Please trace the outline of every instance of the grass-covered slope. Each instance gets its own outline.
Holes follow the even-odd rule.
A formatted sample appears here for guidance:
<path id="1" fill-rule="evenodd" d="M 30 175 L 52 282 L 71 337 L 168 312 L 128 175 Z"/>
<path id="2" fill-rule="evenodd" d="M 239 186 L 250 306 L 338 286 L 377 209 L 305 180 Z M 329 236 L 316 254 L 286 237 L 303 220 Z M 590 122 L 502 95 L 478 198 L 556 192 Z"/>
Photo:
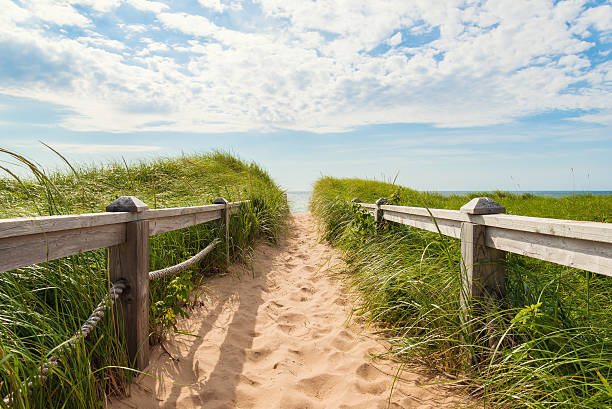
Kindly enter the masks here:
<path id="1" fill-rule="evenodd" d="M 349 264 L 351 282 L 362 298 L 360 313 L 378 325 L 393 344 L 392 355 L 407 361 L 416 360 L 455 377 L 481 399 L 485 407 L 584 408 L 612 408 L 612 278 L 507 253 L 507 300 L 499 305 L 486 305 L 484 317 L 474 317 L 471 328 L 485 328 L 479 332 L 468 332 L 461 322 L 459 297 L 460 291 L 460 244 L 458 240 L 401 225 L 387 224 L 374 235 L 373 218 L 348 203 L 353 197 L 371 203 L 381 197 L 391 198 L 394 204 L 456 209 L 478 194 L 446 197 L 438 194 L 423 193 L 385 183 L 353 179 L 322 178 L 315 185 L 310 208 L 321 223 L 326 239 L 342 249 Z M 485 194 L 507 207 L 508 213 L 532 216 L 601 221 L 609 220 L 612 215 L 612 197 L 582 195 L 557 199 L 499 192 Z"/>
<path id="2" fill-rule="evenodd" d="M 68 340 L 107 292 L 105 258 L 104 249 L 0 274 L 0 394 L 2 398 L 12 391 L 26 390 L 26 384 L 34 378 L 32 394 L 20 394 L 13 406 L 20 408 L 102 408 L 108 394 L 123 392 L 132 373 L 119 367 L 129 366 L 119 341 L 109 313 L 101 323 L 74 352 L 63 353 L 52 349 Z M 66 171 L 46 173 L 21 156 L 3 150 L 6 159 L 18 162 L 31 172 L 31 176 L 23 178 L 9 172 L 0 181 L 0 218 L 94 212 L 104 211 L 105 206 L 120 195 L 135 195 L 153 208 L 210 204 L 214 198 L 222 196 L 230 201 L 251 200 L 251 205 L 244 207 L 238 215 L 232 217 L 230 246 L 233 259 L 244 257 L 259 239 L 275 241 L 282 229 L 289 212 L 285 196 L 268 174 L 255 164 L 250 164 L 224 153 L 214 153 L 156 160 L 134 164 L 114 163 L 101 166 L 76 167 L 66 163 Z M 150 316 L 151 343 L 159 342 L 181 314 L 188 314 L 190 299 L 195 291 L 201 290 L 205 275 L 225 269 L 224 245 L 220 245 L 197 266 L 175 276 L 151 282 Z M 193 255 L 216 238 L 224 239 L 224 229 L 219 223 L 212 222 L 151 237 L 151 270 L 176 264 Z M 46 382 L 38 382 L 35 377 L 39 367 L 53 353 L 60 356 L 60 364 Z"/>

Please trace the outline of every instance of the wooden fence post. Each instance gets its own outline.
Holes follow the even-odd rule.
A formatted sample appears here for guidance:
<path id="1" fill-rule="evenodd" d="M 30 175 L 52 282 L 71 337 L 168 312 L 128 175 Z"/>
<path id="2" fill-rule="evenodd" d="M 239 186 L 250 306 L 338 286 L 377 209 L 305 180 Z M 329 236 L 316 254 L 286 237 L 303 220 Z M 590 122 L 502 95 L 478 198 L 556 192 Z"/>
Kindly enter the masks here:
<path id="1" fill-rule="evenodd" d="M 377 207 L 374 214 L 375 225 L 375 229 L 378 230 L 381 223 L 384 219 L 383 216 L 384 212 L 381 208 L 381 206 L 389 202 L 386 198 L 379 198 L 375 203 Z"/>
<path id="2" fill-rule="evenodd" d="M 485 242 L 486 226 L 468 222 L 462 222 L 461 229 L 461 275 L 462 281 L 461 302 L 464 318 L 468 316 L 471 298 L 481 301 L 488 299 L 499 300 L 505 296 L 505 252 L 486 247 Z M 461 207 L 461 211 L 470 215 L 475 215 L 505 213 L 505 208 L 491 199 L 486 197 L 473 199 L 465 205 Z"/>
<path id="3" fill-rule="evenodd" d="M 144 371 L 149 361 L 149 255 L 149 220 L 137 220 L 126 223 L 126 239 L 125 243 L 109 247 L 107 260 L 110 280 L 114 282 L 120 279 L 127 281 L 127 288 L 118 300 L 118 311 L 119 319 L 123 326 L 125 341 L 127 346 L 129 359 L 136 369 Z M 150 208 L 136 197 L 130 196 L 123 196 L 114 201 L 106 207 L 106 212 L 134 212 L 137 214 Z"/>
<path id="4" fill-rule="evenodd" d="M 225 223 L 225 233 L 226 255 L 226 259 L 228 266 L 230 262 L 229 237 L 229 233 L 230 213 L 229 204 L 227 200 L 223 197 L 219 197 L 214 200 L 213 204 L 224 204 L 225 208 L 223 212 Z"/>

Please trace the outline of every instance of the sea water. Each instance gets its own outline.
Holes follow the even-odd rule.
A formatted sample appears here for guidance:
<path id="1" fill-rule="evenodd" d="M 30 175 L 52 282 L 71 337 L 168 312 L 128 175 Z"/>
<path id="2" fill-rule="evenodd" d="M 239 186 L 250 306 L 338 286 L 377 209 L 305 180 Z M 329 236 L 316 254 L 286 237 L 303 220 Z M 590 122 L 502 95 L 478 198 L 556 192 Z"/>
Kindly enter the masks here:
<path id="1" fill-rule="evenodd" d="M 289 202 L 289 206 L 292 213 L 305 213 L 309 212 L 308 205 L 311 197 L 312 191 L 287 191 L 287 197 Z M 522 194 L 523 193 L 529 193 L 540 196 L 558 197 L 562 197 L 582 194 L 603 195 L 612 195 L 612 191 L 514 191 L 510 193 Z M 474 191 L 437 191 L 444 195 L 459 194 L 461 195 L 471 193 Z"/>
<path id="2" fill-rule="evenodd" d="M 287 197 L 289 204 L 290 209 L 292 213 L 305 213 L 309 212 L 308 206 L 312 192 L 313 191 L 287 191 Z"/>
<path id="3" fill-rule="evenodd" d="M 612 195 L 612 191 L 584 191 L 580 190 L 572 191 L 528 191 L 517 190 L 513 191 L 509 191 L 509 193 L 518 194 L 529 193 L 538 196 L 543 196 L 554 197 L 558 198 L 576 195 Z M 436 191 L 443 195 L 463 195 L 475 192 L 476 191 Z"/>

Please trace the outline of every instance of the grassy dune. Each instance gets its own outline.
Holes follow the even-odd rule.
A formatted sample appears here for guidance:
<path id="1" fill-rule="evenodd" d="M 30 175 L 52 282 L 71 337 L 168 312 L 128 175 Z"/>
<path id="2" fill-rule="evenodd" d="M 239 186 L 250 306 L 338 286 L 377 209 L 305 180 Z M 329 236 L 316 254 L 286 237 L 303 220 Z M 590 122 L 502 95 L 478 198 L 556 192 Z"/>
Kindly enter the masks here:
<path id="1" fill-rule="evenodd" d="M 222 196 L 231 201 L 251 199 L 252 203 L 232 218 L 230 246 L 233 260 L 248 257 L 250 248 L 259 240 L 275 241 L 282 230 L 289 211 L 284 194 L 265 171 L 255 164 L 250 164 L 222 152 L 163 159 L 135 164 L 113 163 L 101 166 L 76 167 L 66 163 L 67 171 L 45 172 L 21 156 L 2 150 L 6 159 L 19 163 L 32 174 L 24 179 L 8 172 L 0 182 L 0 218 L 104 211 L 105 206 L 117 197 L 123 195 L 135 195 L 153 208 L 209 204 L 217 197 Z M 107 291 L 104 249 L 0 274 L 0 396 L 22 389 L 47 359 L 55 347 L 65 342 L 80 326 Z M 47 381 L 35 383 L 32 395 L 21 394 L 13 406 L 19 408 L 102 408 L 107 395 L 123 393 L 133 372 L 123 369 L 128 363 L 108 312 L 101 324 L 76 350 L 59 354 L 61 363 Z M 205 288 L 202 282 L 206 276 L 225 269 L 224 244 L 220 246 L 196 267 L 175 276 L 152 282 L 150 303 L 151 343 L 160 342 L 173 327 L 178 317 L 189 313 L 191 296 Z M 223 229 L 215 222 L 151 237 L 151 270 L 175 264 L 195 254 L 215 238 L 224 239 Z"/>
<path id="2" fill-rule="evenodd" d="M 375 236 L 372 218 L 350 205 L 348 201 L 356 197 L 369 204 L 381 197 L 391 198 L 393 204 L 456 209 L 481 193 L 464 196 L 446 196 L 419 192 L 385 183 L 355 179 L 322 178 L 315 185 L 310 208 L 321 223 L 326 239 L 342 250 L 350 267 L 350 281 L 362 300 L 362 307 L 357 312 L 376 324 L 393 345 L 390 355 L 405 361 L 425 363 L 463 384 L 488 407 L 521 408 L 608 408 L 612 406 L 612 278 L 511 254 L 507 255 L 507 299 L 504 304 L 481 306 L 487 311 L 483 317 L 473 319 L 474 327 L 486 328 L 478 333 L 466 332 L 461 324 L 459 300 L 460 286 L 460 245 L 459 240 L 404 226 L 388 224 Z M 580 195 L 560 199 L 494 192 L 485 194 L 506 207 L 511 214 L 582 220 L 609 221 L 612 214 L 612 197 Z"/>

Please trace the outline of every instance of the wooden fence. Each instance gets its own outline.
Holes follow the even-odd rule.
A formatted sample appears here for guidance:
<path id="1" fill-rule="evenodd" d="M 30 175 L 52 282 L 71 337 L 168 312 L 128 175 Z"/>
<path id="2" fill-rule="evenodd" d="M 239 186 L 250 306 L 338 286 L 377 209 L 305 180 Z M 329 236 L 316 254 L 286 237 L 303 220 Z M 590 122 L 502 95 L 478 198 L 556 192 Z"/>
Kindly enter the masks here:
<path id="1" fill-rule="evenodd" d="M 135 364 L 136 369 L 143 369 L 147 366 L 149 357 L 148 329 L 149 285 L 149 237 L 155 235 L 216 220 L 225 222 L 226 253 L 229 258 L 229 225 L 230 215 L 238 210 L 243 202 L 228 202 L 222 198 L 216 199 L 213 205 L 159 209 L 151 209 L 136 197 L 125 196 L 118 199 L 107 206 L 107 213 L 101 213 L 10 219 L 0 220 L 0 272 L 107 247 L 107 263 L 111 283 L 122 280 L 127 286 L 119 300 L 120 318 L 123 322 L 124 334 L 129 357 Z"/>
<path id="2" fill-rule="evenodd" d="M 490 198 L 483 197 L 473 199 L 459 210 L 433 209 L 414 207 L 387 205 L 385 199 L 380 199 L 374 204 L 360 203 L 358 199 L 353 200 L 372 214 L 377 222 L 385 220 L 435 232 L 461 240 L 462 270 L 462 292 L 461 297 L 462 307 L 467 310 L 470 299 L 487 297 L 498 298 L 505 294 L 505 271 L 504 266 L 505 252 L 510 252 L 604 275 L 612 276 L 612 224 L 531 217 L 504 214 L 505 208 Z"/>

